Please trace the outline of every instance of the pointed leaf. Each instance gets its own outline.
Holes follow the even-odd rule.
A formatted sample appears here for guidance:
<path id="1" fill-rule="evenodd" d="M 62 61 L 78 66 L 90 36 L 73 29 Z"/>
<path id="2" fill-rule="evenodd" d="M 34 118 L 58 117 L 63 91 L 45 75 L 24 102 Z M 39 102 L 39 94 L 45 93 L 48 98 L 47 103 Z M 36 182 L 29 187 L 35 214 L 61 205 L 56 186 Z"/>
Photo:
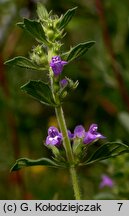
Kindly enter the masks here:
<path id="1" fill-rule="evenodd" d="M 75 60 L 77 58 L 78 58 L 86 53 L 90 47 L 94 45 L 95 41 L 88 41 L 90 42 L 81 43 L 74 47 L 69 51 L 68 52 L 63 54 L 62 57 L 63 55 L 66 60 L 67 61 L 69 62 Z"/>
<path id="2" fill-rule="evenodd" d="M 91 155 L 87 161 L 81 164 L 82 165 L 86 165 L 96 162 L 107 159 L 108 158 L 117 156 L 122 154 L 127 153 L 129 152 L 129 146 L 122 143 L 116 142 L 109 142 L 101 146 Z"/>
<path id="3" fill-rule="evenodd" d="M 54 102 L 50 87 L 45 83 L 39 80 L 37 81 L 34 80 L 33 82 L 32 80 L 30 81 L 21 87 L 22 91 L 23 90 L 36 99 L 42 103 L 46 105 L 56 106 L 55 102 Z"/>
<path id="4" fill-rule="evenodd" d="M 48 13 L 46 9 L 43 4 L 42 5 L 39 1 L 37 4 L 37 13 L 40 20 L 43 21 L 45 19 L 47 19 L 49 14 Z"/>
<path id="5" fill-rule="evenodd" d="M 58 28 L 59 26 L 60 31 L 62 29 L 68 24 L 75 13 L 75 10 L 78 8 L 76 7 L 73 8 L 68 10 L 63 16 L 60 22 Z"/>
<path id="6" fill-rule="evenodd" d="M 24 29 L 25 29 L 25 27 L 24 22 L 18 22 L 16 25 L 21 28 Z"/>
<path id="7" fill-rule="evenodd" d="M 24 57 L 20 56 L 16 57 L 5 62 L 6 63 L 4 64 L 17 66 L 30 69 L 39 70 L 46 70 L 46 68 L 45 67 L 41 67 L 35 64 L 30 60 Z"/>
<path id="8" fill-rule="evenodd" d="M 48 43 L 46 39 L 45 33 L 41 24 L 41 23 L 35 20 L 24 19 L 24 20 L 23 24 L 20 24 L 20 27 L 24 28 L 25 30 L 31 34 L 31 36 L 32 36 L 38 40 L 39 42 L 44 43 L 47 45 Z"/>
<path id="9" fill-rule="evenodd" d="M 21 169 L 25 167 L 35 166 L 39 166 L 39 165 L 43 166 L 47 166 L 57 168 L 61 167 L 60 166 L 52 160 L 51 160 L 47 158 L 43 158 L 35 160 L 30 159 L 26 158 L 21 158 L 17 160 L 16 161 L 16 162 L 12 168 L 11 167 L 11 171 L 16 171 Z"/>

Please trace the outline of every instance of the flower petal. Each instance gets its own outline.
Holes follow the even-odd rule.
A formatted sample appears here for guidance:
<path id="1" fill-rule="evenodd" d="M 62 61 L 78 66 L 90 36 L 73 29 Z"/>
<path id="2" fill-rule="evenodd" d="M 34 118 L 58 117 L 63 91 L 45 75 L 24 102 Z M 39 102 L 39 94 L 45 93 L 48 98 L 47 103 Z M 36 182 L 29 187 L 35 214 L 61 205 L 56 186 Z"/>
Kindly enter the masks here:
<path id="1" fill-rule="evenodd" d="M 74 132 L 74 139 L 75 137 L 82 138 L 85 136 L 85 130 L 83 126 L 81 125 L 79 125 L 75 127 Z"/>
<path id="2" fill-rule="evenodd" d="M 101 188 L 106 187 L 104 186 L 113 187 L 114 183 L 112 179 L 108 176 L 106 175 L 102 175 L 102 180 L 99 186 Z"/>
<path id="3" fill-rule="evenodd" d="M 69 129 L 68 132 L 67 130 L 69 139 L 73 139 L 74 135 L 74 133 L 73 135 Z"/>
<path id="4" fill-rule="evenodd" d="M 101 134 L 102 133 L 97 132 L 98 126 L 97 124 L 92 124 L 89 129 L 88 132 L 85 133 L 84 141 L 83 139 L 84 144 L 88 144 L 98 140 L 98 139 L 102 139 L 107 138 Z"/>
<path id="5" fill-rule="evenodd" d="M 67 63 L 66 61 L 62 61 L 60 57 L 61 56 L 56 56 L 52 57 L 50 64 L 50 66 L 52 69 L 55 76 L 56 76 L 60 75 L 63 69 L 64 65 L 68 64 Z"/>
<path id="6" fill-rule="evenodd" d="M 59 133 L 58 129 L 56 127 L 52 126 L 48 129 L 48 134 L 49 136 L 54 137 L 58 135 Z"/>

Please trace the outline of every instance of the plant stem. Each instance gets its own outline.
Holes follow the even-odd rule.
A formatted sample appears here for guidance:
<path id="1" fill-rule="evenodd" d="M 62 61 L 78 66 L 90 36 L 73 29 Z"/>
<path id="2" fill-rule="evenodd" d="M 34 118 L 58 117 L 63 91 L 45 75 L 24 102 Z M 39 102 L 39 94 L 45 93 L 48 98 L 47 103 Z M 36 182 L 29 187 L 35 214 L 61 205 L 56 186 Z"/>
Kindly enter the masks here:
<path id="1" fill-rule="evenodd" d="M 73 154 L 72 155 L 72 150 L 70 142 L 67 131 L 67 129 L 64 117 L 63 111 L 61 106 L 60 106 L 56 108 L 55 109 L 55 110 L 59 126 L 63 136 L 63 142 L 66 153 L 67 158 L 70 164 L 73 165 L 74 161 Z"/>
<path id="2" fill-rule="evenodd" d="M 75 167 L 70 167 L 70 172 L 72 180 L 73 187 L 75 199 L 77 200 L 81 200 L 81 196 L 79 186 L 77 175 Z"/>
<path id="3" fill-rule="evenodd" d="M 56 114 L 60 129 L 62 133 L 63 137 L 64 148 L 65 148 L 68 161 L 70 165 L 70 171 L 72 182 L 74 193 L 75 198 L 76 200 L 80 200 L 81 198 L 80 192 L 79 185 L 78 181 L 77 176 L 76 170 L 74 166 L 74 159 L 73 155 L 70 141 L 68 136 L 67 129 L 64 117 L 63 111 L 61 106 L 60 106 L 56 108 L 55 107 Z"/>
<path id="4" fill-rule="evenodd" d="M 66 124 L 62 107 L 60 104 L 59 106 L 55 107 L 55 109 L 56 115 L 61 132 L 63 136 L 63 145 L 66 152 L 67 159 L 70 166 L 70 171 L 72 182 L 75 198 L 75 199 L 80 200 L 80 194 L 79 185 L 77 177 L 76 170 L 74 166 L 74 158 L 72 150 L 70 141 L 68 135 Z M 54 90 L 53 75 L 53 73 L 50 67 L 49 74 L 51 86 L 51 88 L 54 100 L 56 101 Z M 49 56 L 48 60 L 50 61 L 53 54 L 51 50 L 48 52 Z"/>

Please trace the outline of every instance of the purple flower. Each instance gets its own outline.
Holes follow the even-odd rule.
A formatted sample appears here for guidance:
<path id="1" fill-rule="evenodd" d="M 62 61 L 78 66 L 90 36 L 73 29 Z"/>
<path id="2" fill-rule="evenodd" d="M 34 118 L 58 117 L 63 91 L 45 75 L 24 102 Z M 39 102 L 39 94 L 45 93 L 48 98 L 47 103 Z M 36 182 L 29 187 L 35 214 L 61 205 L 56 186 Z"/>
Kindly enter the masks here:
<path id="1" fill-rule="evenodd" d="M 72 134 L 70 130 L 66 131 L 68 132 L 68 135 L 69 139 L 73 139 L 74 135 Z"/>
<path id="2" fill-rule="evenodd" d="M 112 179 L 106 175 L 102 175 L 102 179 L 100 184 L 99 187 L 100 188 L 102 188 L 106 186 L 111 187 L 113 187 L 114 183 Z"/>
<path id="3" fill-rule="evenodd" d="M 85 132 L 85 136 L 83 142 L 85 143 L 83 144 L 88 144 L 92 142 L 99 140 L 97 139 L 102 139 L 107 138 L 101 134 L 97 132 L 98 128 L 98 125 L 96 124 L 92 124 L 87 132 Z"/>
<path id="4" fill-rule="evenodd" d="M 83 126 L 81 125 L 79 125 L 75 127 L 74 132 L 74 138 L 78 137 L 79 138 L 84 138 L 85 134 L 85 130 Z"/>
<path id="5" fill-rule="evenodd" d="M 52 137 L 54 137 L 59 134 L 59 132 L 57 128 L 53 126 L 51 126 L 48 130 L 48 135 Z"/>
<path id="6" fill-rule="evenodd" d="M 56 76 L 60 75 L 63 69 L 64 65 L 68 64 L 67 63 L 66 61 L 62 61 L 60 57 L 61 56 L 56 56 L 52 57 L 50 64 L 50 66 L 52 69 L 55 76 Z"/>
<path id="7" fill-rule="evenodd" d="M 60 134 L 57 128 L 52 126 L 52 128 L 51 126 L 48 130 L 48 135 L 46 139 L 46 145 L 55 145 L 59 146 L 60 145 L 62 140 L 62 137 L 61 132 Z"/>
<path id="8" fill-rule="evenodd" d="M 66 85 L 67 87 L 68 82 L 67 79 L 62 79 L 60 82 L 60 85 L 63 89 Z"/>

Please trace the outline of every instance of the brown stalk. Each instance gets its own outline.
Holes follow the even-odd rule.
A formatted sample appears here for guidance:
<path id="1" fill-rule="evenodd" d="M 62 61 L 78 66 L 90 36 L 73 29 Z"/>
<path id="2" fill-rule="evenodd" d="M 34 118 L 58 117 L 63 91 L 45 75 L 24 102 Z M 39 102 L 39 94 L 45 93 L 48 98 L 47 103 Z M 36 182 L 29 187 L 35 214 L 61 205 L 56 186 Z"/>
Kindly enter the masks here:
<path id="1" fill-rule="evenodd" d="M 129 97 L 127 89 L 126 89 L 124 81 L 122 76 L 121 73 L 119 65 L 115 58 L 115 54 L 112 45 L 110 35 L 108 28 L 106 19 L 105 14 L 104 6 L 103 5 L 103 1 L 101 0 L 95 0 L 95 3 L 99 18 L 102 31 L 103 39 L 108 52 L 110 57 L 111 64 L 114 74 L 115 77 L 118 84 L 119 93 L 120 93 L 122 99 L 128 110 L 129 110 Z"/>
<path id="2" fill-rule="evenodd" d="M 14 154 L 15 159 L 17 159 L 18 158 L 20 154 L 20 150 L 19 145 L 20 147 L 19 139 L 18 135 L 17 128 L 15 120 L 15 115 L 14 117 L 13 111 L 9 110 L 8 110 L 6 114 L 6 116 L 7 122 L 11 132 L 11 138 Z M 5 98 L 5 100 L 9 100 L 10 96 L 10 92 L 9 91 L 7 79 L 5 73 L 5 68 L 3 60 L 2 54 L 0 54 L 0 85 L 3 91 Z M 21 194 L 23 198 L 26 197 L 25 188 L 25 186 L 23 178 L 20 172 L 16 172 L 11 175 L 9 181 L 11 180 L 15 182 L 18 184 L 21 192 Z"/>

